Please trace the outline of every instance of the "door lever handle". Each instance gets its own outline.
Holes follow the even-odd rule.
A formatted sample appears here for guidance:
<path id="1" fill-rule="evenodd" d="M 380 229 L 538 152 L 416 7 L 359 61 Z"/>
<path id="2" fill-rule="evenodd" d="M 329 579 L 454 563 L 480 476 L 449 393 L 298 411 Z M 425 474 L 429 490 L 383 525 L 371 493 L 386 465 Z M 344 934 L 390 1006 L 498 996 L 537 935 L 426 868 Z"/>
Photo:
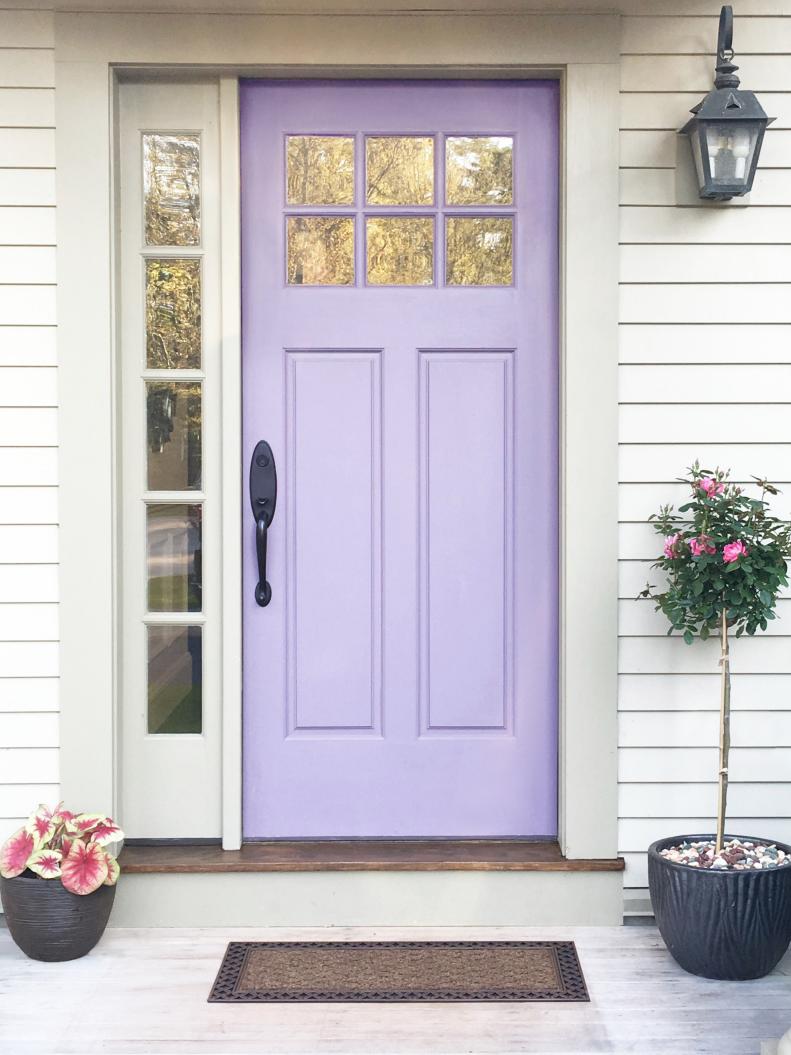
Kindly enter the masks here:
<path id="1" fill-rule="evenodd" d="M 259 516 L 256 522 L 256 546 L 259 580 L 255 589 L 255 600 L 259 606 L 265 607 L 270 603 L 272 594 L 271 586 L 266 577 L 267 538 L 268 522 L 268 517 L 264 514 Z"/>
<path id="2" fill-rule="evenodd" d="M 272 594 L 271 586 L 267 580 L 267 542 L 268 530 L 274 517 L 277 494 L 277 479 L 275 462 L 272 450 L 268 443 L 262 440 L 256 446 L 251 460 L 250 471 L 250 498 L 253 515 L 255 519 L 255 538 L 258 569 L 258 582 L 255 589 L 255 601 L 261 607 L 265 607 L 270 603 Z"/>

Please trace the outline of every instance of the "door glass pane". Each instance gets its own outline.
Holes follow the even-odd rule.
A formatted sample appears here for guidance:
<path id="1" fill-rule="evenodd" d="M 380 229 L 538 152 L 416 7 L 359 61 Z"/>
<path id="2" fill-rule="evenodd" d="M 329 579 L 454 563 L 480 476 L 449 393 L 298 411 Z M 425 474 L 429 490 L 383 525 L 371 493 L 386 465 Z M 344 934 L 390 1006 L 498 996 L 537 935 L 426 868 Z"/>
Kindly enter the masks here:
<path id="1" fill-rule="evenodd" d="M 448 217 L 446 223 L 446 281 L 448 285 L 511 285 L 513 277 L 513 219 L 509 217 Z"/>
<path id="2" fill-rule="evenodd" d="M 146 366 L 151 369 L 199 369 L 201 365 L 201 264 L 198 258 L 186 259 L 150 259 L 146 261 Z"/>
<path id="3" fill-rule="evenodd" d="M 179 504 L 147 505 L 147 549 L 148 611 L 201 612 L 201 565 L 202 555 L 201 522 L 202 506 Z"/>
<path id="4" fill-rule="evenodd" d="M 503 136 L 451 136 L 446 139 L 446 202 L 453 205 L 510 204 L 513 200 L 513 138 Z"/>
<path id="5" fill-rule="evenodd" d="M 434 200 L 434 140 L 430 137 L 404 136 L 373 136 L 366 138 L 366 200 L 369 204 L 386 205 L 431 205 Z"/>
<path id="6" fill-rule="evenodd" d="M 146 382 L 146 397 L 148 462 L 147 485 L 149 490 L 200 490 L 202 485 L 201 474 L 201 434 L 202 430 L 201 387 L 199 383 L 159 382 Z"/>
<path id="7" fill-rule="evenodd" d="M 391 217 L 369 217 L 366 221 L 367 267 L 367 280 L 369 284 L 388 285 L 430 285 L 433 281 L 433 251 L 434 223 L 432 218 L 395 216 Z"/>
<path id="8" fill-rule="evenodd" d="M 287 137 L 287 203 L 302 205 L 335 205 L 352 204 L 354 200 L 354 139 L 350 137 L 301 135 Z"/>
<path id="9" fill-rule="evenodd" d="M 287 277 L 289 285 L 352 285 L 354 281 L 354 219 L 349 217 L 290 216 L 287 220 Z"/>
<path id="10" fill-rule="evenodd" d="M 147 627 L 148 643 L 148 733 L 155 734 L 202 733 L 202 631 L 200 626 L 151 626 Z"/>
<path id="11" fill-rule="evenodd" d="M 196 134 L 150 133 L 143 135 L 143 150 L 145 239 L 146 245 L 167 246 L 199 245 L 200 240 L 200 137 Z"/>

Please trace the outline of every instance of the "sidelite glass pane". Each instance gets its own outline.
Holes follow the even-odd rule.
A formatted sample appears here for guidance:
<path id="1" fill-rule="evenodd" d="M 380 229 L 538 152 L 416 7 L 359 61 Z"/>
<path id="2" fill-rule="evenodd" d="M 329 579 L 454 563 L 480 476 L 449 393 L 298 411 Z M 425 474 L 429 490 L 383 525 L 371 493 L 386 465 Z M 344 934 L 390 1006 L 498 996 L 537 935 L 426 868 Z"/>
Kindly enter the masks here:
<path id="1" fill-rule="evenodd" d="M 446 281 L 448 285 L 511 285 L 513 277 L 513 219 L 509 217 L 448 217 L 446 223 Z"/>
<path id="2" fill-rule="evenodd" d="M 430 285 L 433 281 L 433 247 L 434 227 L 433 218 L 396 217 L 369 217 L 366 221 L 367 267 L 367 280 L 369 284 L 390 285 Z"/>
<path id="3" fill-rule="evenodd" d="M 148 133 L 143 135 L 143 150 L 145 241 L 147 245 L 164 246 L 198 245 L 200 241 L 200 137 L 196 134 Z"/>
<path id="4" fill-rule="evenodd" d="M 148 449 L 147 485 L 149 490 L 200 490 L 202 485 L 201 474 L 201 437 L 202 429 L 201 384 L 191 382 L 146 382 L 147 443 Z"/>
<path id="5" fill-rule="evenodd" d="M 431 205 L 434 200 L 434 140 L 430 137 L 404 136 L 372 136 L 366 138 L 366 200 L 369 204 L 386 205 Z"/>
<path id="6" fill-rule="evenodd" d="M 202 506 L 179 504 L 147 505 L 147 541 L 148 611 L 201 612 L 201 567 L 202 553 L 201 522 Z"/>
<path id="7" fill-rule="evenodd" d="M 451 136 L 446 139 L 446 203 L 456 205 L 497 204 L 510 204 L 513 200 L 513 138 L 504 136 Z"/>
<path id="8" fill-rule="evenodd" d="M 201 365 L 201 266 L 199 258 L 189 259 L 150 259 L 146 261 L 146 364 L 149 369 L 199 369 Z"/>
<path id="9" fill-rule="evenodd" d="M 154 734 L 202 733 L 202 632 L 200 626 L 148 626 L 148 733 Z"/>
<path id="10" fill-rule="evenodd" d="M 352 204 L 354 200 L 354 141 L 353 137 L 300 135 L 287 137 L 287 203 L 302 205 L 335 205 Z"/>
<path id="11" fill-rule="evenodd" d="M 287 277 L 289 285 L 352 285 L 354 281 L 354 219 L 349 217 L 290 216 L 287 220 Z"/>

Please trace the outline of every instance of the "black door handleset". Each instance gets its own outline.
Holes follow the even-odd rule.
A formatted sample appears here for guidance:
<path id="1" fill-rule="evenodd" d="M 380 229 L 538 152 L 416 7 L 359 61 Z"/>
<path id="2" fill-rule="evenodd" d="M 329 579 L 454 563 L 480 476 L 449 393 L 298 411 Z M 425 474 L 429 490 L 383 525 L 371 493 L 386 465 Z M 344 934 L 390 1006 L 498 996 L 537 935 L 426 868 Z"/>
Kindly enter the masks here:
<path id="1" fill-rule="evenodd" d="M 270 603 L 272 594 L 271 587 L 266 578 L 267 533 L 274 517 L 277 495 L 277 477 L 274 456 L 270 446 L 266 441 L 262 440 L 257 443 L 251 460 L 249 485 L 251 506 L 255 520 L 255 532 L 258 569 L 258 582 L 255 589 L 255 599 L 258 606 L 265 607 Z"/>

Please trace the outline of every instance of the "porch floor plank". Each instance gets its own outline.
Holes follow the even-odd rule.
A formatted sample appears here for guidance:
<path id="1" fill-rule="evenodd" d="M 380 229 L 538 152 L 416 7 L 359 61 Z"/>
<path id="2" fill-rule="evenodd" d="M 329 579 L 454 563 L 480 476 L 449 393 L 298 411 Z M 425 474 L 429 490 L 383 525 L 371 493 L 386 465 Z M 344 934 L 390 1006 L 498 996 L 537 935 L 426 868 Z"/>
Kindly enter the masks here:
<path id="1" fill-rule="evenodd" d="M 618 871 L 624 868 L 623 858 L 572 860 L 563 857 L 556 842 L 519 840 L 276 840 L 245 843 L 240 850 L 225 851 L 218 845 L 133 845 L 125 847 L 119 862 L 125 873 L 210 873 L 233 872 L 345 871 L 436 871 L 453 870 L 476 871 Z"/>
<path id="2" fill-rule="evenodd" d="M 82 960 L 51 965 L 25 959 L 0 923 L 0 1051 L 21 1055 L 68 1055 L 109 1052 L 125 1055 L 220 1055 L 299 1053 L 433 1055 L 526 1052 L 549 1055 L 677 1055 L 681 1051 L 704 1055 L 759 1055 L 762 1041 L 779 1038 L 791 1024 L 791 954 L 769 978 L 747 983 L 714 982 L 685 974 L 668 955 L 655 928 L 362 928 L 109 929 L 96 949 Z M 237 940 L 575 940 L 591 997 L 590 1004 L 455 1004 L 210 1005 L 205 1001 L 228 941 Z M 97 1020 L 86 1028 L 86 1008 L 95 1007 Z"/>

